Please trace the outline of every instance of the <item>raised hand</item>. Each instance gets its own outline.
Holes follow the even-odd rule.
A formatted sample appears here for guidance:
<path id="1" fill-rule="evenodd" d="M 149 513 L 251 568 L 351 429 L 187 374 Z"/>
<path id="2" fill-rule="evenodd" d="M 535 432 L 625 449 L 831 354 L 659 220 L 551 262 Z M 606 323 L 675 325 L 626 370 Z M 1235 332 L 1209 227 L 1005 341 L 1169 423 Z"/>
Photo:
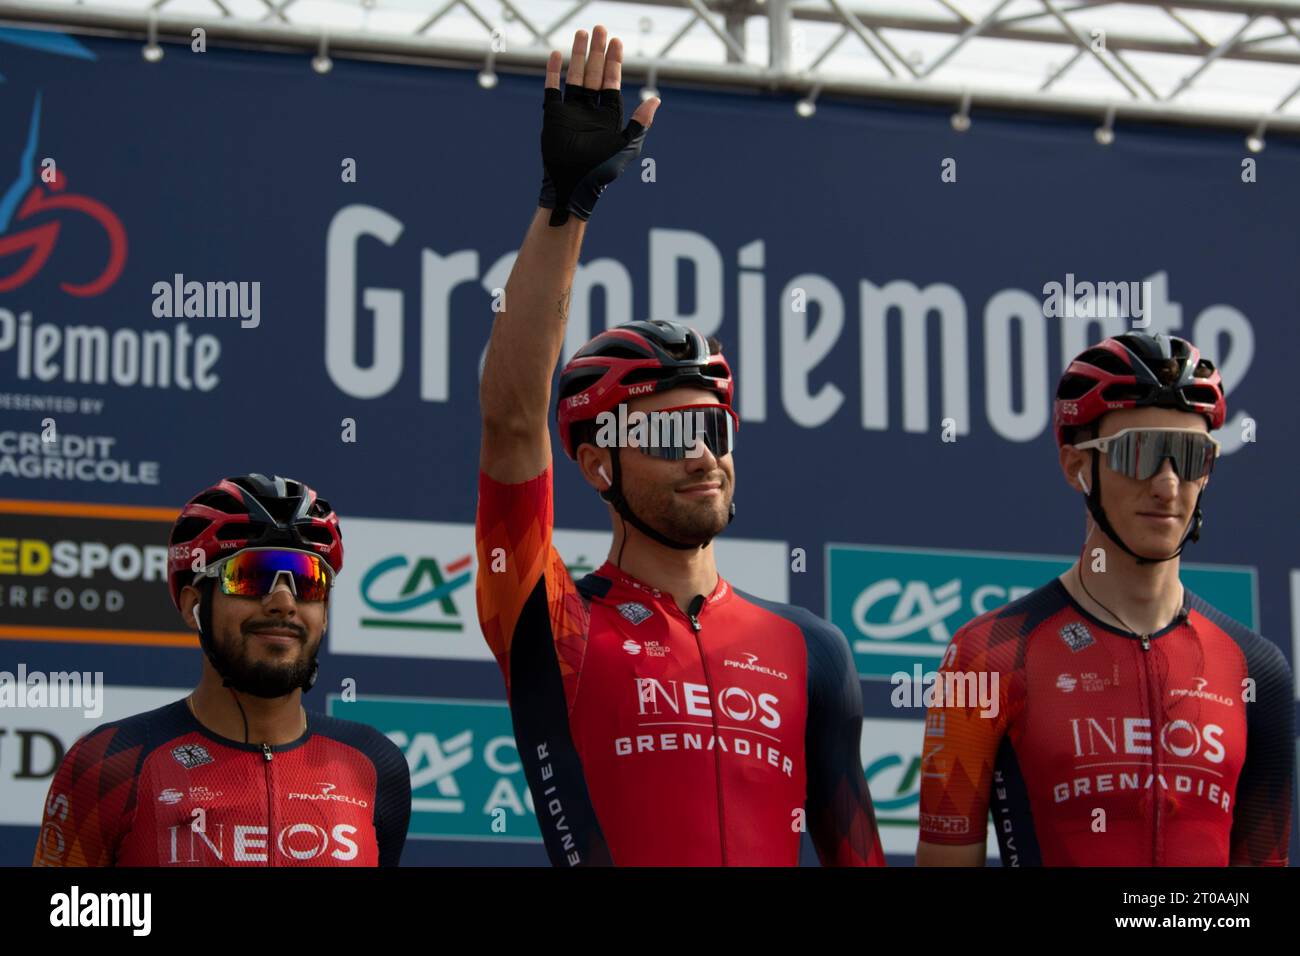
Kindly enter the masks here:
<path id="1" fill-rule="evenodd" d="M 548 59 L 544 95 L 544 119 L 541 139 L 544 173 L 539 205 L 552 210 L 549 224 L 556 227 L 565 223 L 570 213 L 587 221 L 600 194 L 639 153 L 660 101 L 656 96 L 642 102 L 624 128 L 621 87 L 622 43 L 617 37 L 608 41 L 605 27 L 596 26 L 589 47 L 586 31 L 575 32 L 564 92 L 560 91 L 561 52 L 553 50 Z"/>

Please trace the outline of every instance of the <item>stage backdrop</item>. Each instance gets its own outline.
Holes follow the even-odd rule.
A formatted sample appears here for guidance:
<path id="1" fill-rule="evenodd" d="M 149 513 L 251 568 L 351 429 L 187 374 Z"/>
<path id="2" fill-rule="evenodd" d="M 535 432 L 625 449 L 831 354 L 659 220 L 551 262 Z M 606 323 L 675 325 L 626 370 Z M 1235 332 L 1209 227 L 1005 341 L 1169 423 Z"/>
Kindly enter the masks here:
<path id="1" fill-rule="evenodd" d="M 538 198 L 541 79 L 505 76 L 488 92 L 468 72 L 343 62 L 321 77 L 304 57 L 170 48 L 161 64 L 145 63 L 138 44 L 3 30 L 0 48 L 0 670 L 103 672 L 103 711 L 0 709 L 0 863 L 27 863 L 49 778 L 64 750 L 94 723 L 177 700 L 198 678 L 201 658 L 165 595 L 165 539 L 172 514 L 188 497 L 222 476 L 254 471 L 298 477 L 315 486 L 341 513 L 347 553 L 312 709 L 376 724 L 405 750 L 415 787 L 408 864 L 545 863 L 497 672 L 478 633 L 473 592 L 478 368 L 491 325 L 493 290 L 502 287 Z M 1122 127 L 1109 148 L 1093 141 L 1093 122 L 977 115 L 969 133 L 954 133 L 945 110 L 822 100 L 811 119 L 797 117 L 790 98 L 668 88 L 643 156 L 603 197 L 590 224 L 572 302 L 566 356 L 602 327 L 649 317 L 683 320 L 722 339 L 738 379 L 737 519 L 718 547 L 722 572 L 741 586 L 831 617 L 853 644 L 867 708 L 861 755 L 893 862 L 915 849 L 922 711 L 891 707 L 889 674 L 930 669 L 959 625 L 1056 575 L 1081 545 L 1085 507 L 1060 477 L 1050 425 L 1051 390 L 1069 355 L 1135 322 L 1190 337 L 1222 368 L 1229 396 L 1223 458 L 1206 495 L 1204 538 L 1187 552 L 1186 583 L 1287 650 L 1300 627 L 1300 563 L 1295 556 L 1297 282 L 1300 151 L 1283 140 L 1252 156 L 1237 133 Z M 562 456 L 557 463 L 557 544 L 575 572 L 601 563 L 609 543 L 605 508 Z M 1094 310 L 1086 283 L 1137 283 L 1138 301 Z"/>

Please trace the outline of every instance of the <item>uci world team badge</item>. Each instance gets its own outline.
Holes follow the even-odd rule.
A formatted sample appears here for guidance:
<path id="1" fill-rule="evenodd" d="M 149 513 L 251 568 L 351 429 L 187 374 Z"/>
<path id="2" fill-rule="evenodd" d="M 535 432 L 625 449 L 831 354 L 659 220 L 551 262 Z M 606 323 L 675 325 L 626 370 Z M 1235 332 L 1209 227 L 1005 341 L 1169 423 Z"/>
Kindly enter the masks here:
<path id="1" fill-rule="evenodd" d="M 1093 645 L 1095 640 L 1085 624 L 1081 622 L 1072 622 L 1065 625 L 1060 631 L 1060 636 L 1072 652 L 1076 653 Z"/>
<path id="2" fill-rule="evenodd" d="M 191 769 L 206 764 L 214 762 L 206 748 L 198 744 L 182 744 L 171 751 L 173 757 L 186 769 Z"/>
<path id="3" fill-rule="evenodd" d="M 619 613 L 633 624 L 638 625 L 651 616 L 652 612 L 643 605 L 636 602 L 625 602 L 617 606 Z"/>

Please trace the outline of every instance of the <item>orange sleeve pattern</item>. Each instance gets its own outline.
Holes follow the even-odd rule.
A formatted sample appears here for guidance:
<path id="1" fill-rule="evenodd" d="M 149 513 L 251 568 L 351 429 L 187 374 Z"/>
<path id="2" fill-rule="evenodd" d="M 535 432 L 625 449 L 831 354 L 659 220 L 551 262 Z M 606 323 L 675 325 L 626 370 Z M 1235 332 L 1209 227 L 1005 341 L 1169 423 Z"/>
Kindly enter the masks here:
<path id="1" fill-rule="evenodd" d="M 552 544 L 553 516 L 552 470 L 550 464 L 540 475 L 521 483 L 501 483 L 480 471 L 476 529 L 477 566 L 476 599 L 480 626 L 505 678 L 508 700 L 511 689 L 511 651 L 520 627 L 549 627 L 570 707 L 572 703 L 585 649 L 587 612 L 561 556 Z M 545 592 L 536 598 L 545 601 L 546 615 L 525 611 L 541 585 Z"/>
<path id="2" fill-rule="evenodd" d="M 927 710 L 921 767 L 920 840 L 943 845 L 978 845 L 986 841 L 991 783 L 999 748 L 1023 698 L 1023 651 L 1025 643 L 1013 621 L 999 620 L 993 612 L 973 620 L 959 630 L 946 650 L 937 676 L 943 687 L 957 678 L 991 681 L 997 675 L 997 714 L 986 716 L 978 704 L 959 706 L 951 700 Z"/>

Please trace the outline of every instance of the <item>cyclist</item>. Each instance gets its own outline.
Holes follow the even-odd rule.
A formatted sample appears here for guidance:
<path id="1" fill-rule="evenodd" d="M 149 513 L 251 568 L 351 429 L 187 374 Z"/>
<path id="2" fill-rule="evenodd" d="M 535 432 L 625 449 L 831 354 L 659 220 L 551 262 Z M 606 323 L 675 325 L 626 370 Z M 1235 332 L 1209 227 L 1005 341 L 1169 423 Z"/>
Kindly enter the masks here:
<path id="1" fill-rule="evenodd" d="M 1226 408 L 1219 372 L 1192 344 L 1178 337 L 1131 332 L 1107 339 L 1071 361 L 1057 387 L 1054 417 L 1060 464 L 1068 484 L 1084 495 L 1090 519 L 1080 557 L 1058 579 L 961 627 L 945 653 L 940 673 L 957 676 L 989 671 L 1000 679 L 997 715 L 986 717 L 950 698 L 927 714 L 922 770 L 919 865 L 983 865 L 990 809 L 1005 865 L 1286 865 L 1288 853 L 1294 769 L 1294 719 L 1289 668 L 1277 647 L 1188 592 L 1179 582 L 1180 554 L 1200 534 L 1202 496 L 1220 447 L 1208 432 L 1224 424 Z"/>
<path id="2" fill-rule="evenodd" d="M 330 505 L 302 482 L 253 474 L 224 480 L 195 496 L 182 510 L 170 534 L 168 587 L 185 623 L 197 630 L 204 657 L 201 681 L 189 697 L 158 709 L 97 727 L 76 742 L 60 764 L 50 788 L 33 864 L 46 866 L 398 865 L 410 815 L 410 775 L 402 752 L 378 731 L 362 724 L 305 712 L 300 698 L 317 680 L 317 656 L 327 624 L 329 593 L 344 558 L 338 519 Z"/>
<path id="3" fill-rule="evenodd" d="M 608 504 L 615 532 L 607 562 L 575 584 L 552 543 L 552 453 L 547 423 L 551 375 L 562 348 L 570 287 L 594 198 L 638 152 L 659 101 L 643 102 L 622 130 L 621 44 L 599 27 L 576 35 L 563 98 L 559 91 L 560 53 L 548 61 L 542 143 L 545 172 L 542 198 L 505 289 L 506 309 L 495 318 L 481 383 L 483 430 L 479 479 L 477 600 L 481 625 L 505 677 L 515 735 L 550 860 L 556 865 L 796 865 L 801 832 L 808 831 L 824 865 L 882 864 L 883 858 L 860 758 L 861 690 L 846 640 L 837 629 L 806 611 L 738 592 L 717 573 L 711 541 L 734 515 L 732 375 L 717 346 L 686 326 L 660 321 L 635 322 L 603 332 L 581 348 L 561 372 L 557 413 L 562 446 Z M 641 440 L 634 449 L 599 441 L 598 416 L 623 408 L 623 414 L 678 411 L 700 425 L 690 442 L 681 431 L 660 445 Z"/>

